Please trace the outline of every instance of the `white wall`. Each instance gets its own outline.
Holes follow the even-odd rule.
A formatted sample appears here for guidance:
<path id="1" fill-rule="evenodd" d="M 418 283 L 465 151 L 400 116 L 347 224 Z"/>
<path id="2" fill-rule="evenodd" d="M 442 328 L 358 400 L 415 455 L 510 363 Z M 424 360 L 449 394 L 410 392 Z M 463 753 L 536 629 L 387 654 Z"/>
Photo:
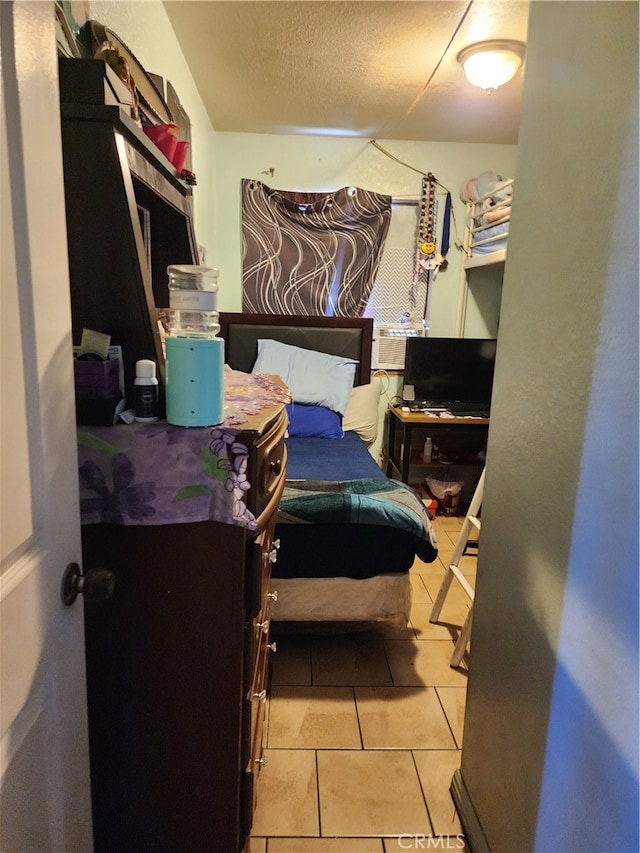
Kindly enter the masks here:
<path id="1" fill-rule="evenodd" d="M 365 140 L 343 137 L 215 133 L 163 6 L 159 0 L 129 2 L 118 0 L 91 0 L 88 15 L 113 29 L 124 41 L 147 71 L 158 74 L 172 83 L 192 123 L 192 156 L 198 183 L 193 192 L 196 238 L 207 250 L 207 263 L 220 268 L 219 310 L 241 310 L 241 265 L 240 180 L 245 177 L 257 178 L 276 188 L 314 191 L 326 191 L 353 184 L 397 197 L 419 197 L 421 176 L 386 157 Z M 379 140 L 393 155 L 422 171 L 431 171 L 452 193 L 460 237 L 464 222 L 464 206 L 458 198 L 461 181 L 490 168 L 507 177 L 514 177 L 517 146 L 505 145 L 473 145 Z M 476 275 L 470 291 L 464 333 L 469 336 L 491 336 L 496 333 L 501 287 L 500 279 L 483 273 Z M 437 336 L 454 335 L 458 298 L 461 254 L 452 247 L 449 252 L 449 269 L 435 280 L 431 305 L 431 334 Z"/>
<path id="2" fill-rule="evenodd" d="M 488 845 L 492 851 L 638 851 L 638 5 L 626 2 L 532 3 L 518 163 L 493 396 L 462 757 L 462 779 Z"/>
<path id="3" fill-rule="evenodd" d="M 171 82 L 191 122 L 192 130 L 192 164 L 198 183 L 193 192 L 195 239 L 211 253 L 215 240 L 214 199 L 216 194 L 216 166 L 215 147 L 216 135 L 185 59 L 177 44 L 173 29 L 160 0 L 149 0 L 133 2 L 120 2 L 116 0 L 93 0 L 89 5 L 89 17 L 111 28 L 124 42 L 147 71 L 158 75 Z M 212 260 L 208 255 L 207 264 Z"/>
<path id="4" fill-rule="evenodd" d="M 241 311 L 241 274 L 242 264 L 240 215 L 241 207 L 240 182 L 242 178 L 256 178 L 274 188 L 305 191 L 328 191 L 345 186 L 354 185 L 396 197 L 420 197 L 421 175 L 397 163 L 376 149 L 368 140 L 343 137 L 217 133 L 216 138 L 217 185 L 215 264 L 221 270 L 219 302 L 222 311 Z M 506 177 L 514 177 L 517 145 L 475 145 L 387 140 L 378 140 L 381 146 L 399 159 L 424 172 L 432 172 L 440 182 L 452 192 L 455 213 L 461 238 L 464 224 L 464 205 L 458 200 L 462 181 L 491 168 Z M 431 307 L 431 334 L 435 336 L 454 336 L 461 255 L 452 245 L 448 255 L 450 269 L 438 276 L 434 285 Z M 465 335 L 480 337 L 490 334 L 495 317 L 499 288 L 494 281 L 488 283 L 479 306 L 472 297 L 468 307 Z M 487 298 L 491 306 L 484 320 Z M 440 204 L 440 216 L 445 208 Z"/>
<path id="5" fill-rule="evenodd" d="M 420 196 L 421 175 L 397 163 L 379 151 L 366 140 L 343 137 L 216 133 L 217 191 L 215 202 L 217 224 L 214 263 L 220 270 L 219 308 L 225 311 L 240 311 L 242 258 L 241 235 L 241 178 L 255 178 L 274 188 L 318 192 L 354 185 L 399 198 Z M 466 179 L 491 168 L 506 177 L 514 176 L 517 145 L 476 145 L 378 140 L 381 146 L 406 163 L 424 172 L 432 172 L 441 183 L 451 191 L 455 215 L 462 238 L 466 208 L 459 198 L 460 185 Z M 431 297 L 430 334 L 434 336 L 455 336 L 462 254 L 451 245 L 448 255 L 449 269 L 435 278 Z M 470 287 L 464 333 L 471 338 L 496 335 L 502 276 L 480 271 Z M 378 460 L 382 439 L 384 415 L 389 401 L 401 392 L 401 378 L 395 375 L 379 380 L 385 392 L 381 397 L 378 439 L 369 450 Z M 440 203 L 441 216 L 445 206 Z"/>
<path id="6" fill-rule="evenodd" d="M 193 194 L 196 238 L 207 250 L 207 263 L 220 269 L 219 309 L 226 311 L 241 311 L 241 233 L 240 180 L 245 177 L 257 178 L 276 188 L 314 191 L 325 191 L 354 184 L 399 198 L 420 196 L 421 175 L 393 161 L 364 140 L 344 137 L 297 136 L 215 133 L 161 2 L 121 2 L 117 0 L 93 0 L 89 5 L 89 16 L 114 29 L 148 71 L 158 74 L 173 84 L 192 123 L 193 166 L 198 182 Z M 463 233 L 465 209 L 458 197 L 462 181 L 490 168 L 509 178 L 514 176 L 517 146 L 510 145 L 473 145 L 379 140 L 380 144 L 397 157 L 421 171 L 431 172 L 451 191 L 459 237 Z M 501 277 L 482 272 L 474 274 L 468 297 L 464 335 L 478 337 L 496 335 L 502 286 Z M 462 254 L 452 245 L 448 253 L 449 269 L 437 277 L 432 289 L 430 333 L 436 336 L 455 336 Z M 381 398 L 380 435 L 371 452 L 378 456 L 382 430 L 382 419 L 388 401 L 398 393 L 398 376 L 382 383 L 389 392 Z"/>

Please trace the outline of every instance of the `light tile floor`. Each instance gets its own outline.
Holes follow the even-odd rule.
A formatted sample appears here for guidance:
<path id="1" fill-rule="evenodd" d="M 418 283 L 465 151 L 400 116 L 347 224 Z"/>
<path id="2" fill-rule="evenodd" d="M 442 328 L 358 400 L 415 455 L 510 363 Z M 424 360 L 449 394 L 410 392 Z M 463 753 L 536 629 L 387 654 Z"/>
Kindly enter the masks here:
<path id="1" fill-rule="evenodd" d="M 401 630 L 383 629 L 329 636 L 287 633 L 277 634 L 277 654 L 273 656 L 266 748 L 267 763 L 261 773 L 249 853 L 374 853 L 429 848 L 424 836 L 435 836 L 430 849 L 462 849 L 462 831 L 449 790 L 454 771 L 460 766 L 468 660 L 467 655 L 456 670 L 448 665 L 453 646 L 471 602 L 454 579 L 437 625 L 428 622 L 431 607 L 449 560 L 463 519 L 437 517 L 434 522 L 439 548 L 439 559 L 431 565 L 417 560 L 412 569 L 413 602 L 409 627 Z M 472 586 L 475 582 L 476 557 L 463 556 L 460 565 Z"/>

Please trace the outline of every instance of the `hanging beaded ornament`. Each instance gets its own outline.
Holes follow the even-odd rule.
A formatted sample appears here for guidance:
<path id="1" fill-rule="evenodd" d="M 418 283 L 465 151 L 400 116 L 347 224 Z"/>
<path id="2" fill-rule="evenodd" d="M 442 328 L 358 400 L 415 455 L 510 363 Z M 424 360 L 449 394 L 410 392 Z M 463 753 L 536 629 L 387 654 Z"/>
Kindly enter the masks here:
<path id="1" fill-rule="evenodd" d="M 436 180 L 432 173 L 427 173 L 422 180 L 422 185 L 420 205 L 420 215 L 418 227 L 418 242 L 420 254 L 426 258 L 434 256 L 436 247 L 435 232 L 436 219 L 435 212 L 435 196 Z"/>

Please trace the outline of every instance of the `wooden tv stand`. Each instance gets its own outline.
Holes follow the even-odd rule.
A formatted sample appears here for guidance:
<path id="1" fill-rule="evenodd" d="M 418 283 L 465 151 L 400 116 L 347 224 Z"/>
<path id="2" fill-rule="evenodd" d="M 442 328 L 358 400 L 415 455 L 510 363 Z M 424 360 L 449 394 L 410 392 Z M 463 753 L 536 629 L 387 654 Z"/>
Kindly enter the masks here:
<path id="1" fill-rule="evenodd" d="M 451 416 L 436 416 L 428 413 L 404 411 L 402 406 L 390 406 L 386 415 L 385 438 L 383 446 L 383 465 L 386 475 L 409 484 L 423 484 L 427 475 L 446 481 L 458 480 L 463 482 L 462 503 L 468 503 L 472 496 L 484 466 L 483 451 L 486 451 L 489 423 L 489 419 Z M 431 462 L 425 463 L 422 459 L 422 450 L 427 436 L 431 436 L 434 447 L 438 449 L 442 459 L 434 455 Z"/>

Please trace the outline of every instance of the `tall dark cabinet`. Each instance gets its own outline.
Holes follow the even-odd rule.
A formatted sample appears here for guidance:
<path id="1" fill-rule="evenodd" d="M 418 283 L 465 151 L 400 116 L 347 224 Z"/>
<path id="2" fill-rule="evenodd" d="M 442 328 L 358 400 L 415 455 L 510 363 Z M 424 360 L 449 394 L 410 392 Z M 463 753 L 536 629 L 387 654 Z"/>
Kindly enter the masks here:
<path id="1" fill-rule="evenodd" d="M 256 519 L 255 530 L 216 520 L 215 512 L 205 520 L 173 524 L 86 523 L 82 528 L 83 570 L 102 566 L 113 573 L 116 585 L 109 600 L 84 603 L 94 842 L 96 853 L 237 853 L 244 848 L 250 831 L 259 773 L 264 762 L 263 741 L 270 617 L 270 569 L 277 550 L 272 538 L 286 471 L 284 403 L 276 403 L 248 416 L 234 441 L 247 447 L 248 510 Z M 122 346 L 127 395 L 131 401 L 136 360 L 154 358 L 164 380 L 164 361 L 156 311 L 168 306 L 167 265 L 198 262 L 192 222 L 191 190 L 130 117 L 128 90 L 106 64 L 92 60 L 60 59 L 60 83 L 62 134 L 74 344 L 78 344 L 84 327 L 109 334 L 113 344 Z M 128 451 L 131 425 L 98 426 L 93 438 L 105 447 L 121 446 L 133 471 L 141 472 L 141 460 Z M 172 441 L 161 464 L 179 469 L 181 443 Z M 164 433 L 182 429 L 161 423 L 143 425 Z M 211 441 L 210 429 L 196 430 L 206 451 Z"/>
<path id="2" fill-rule="evenodd" d="M 157 309 L 168 307 L 167 265 L 175 263 L 197 263 L 197 250 L 192 219 L 192 188 L 181 180 L 172 165 L 130 117 L 130 92 L 110 67 L 101 61 L 59 58 L 63 154 L 74 345 L 79 343 L 84 327 L 111 335 L 111 343 L 122 347 L 127 395 L 131 401 L 136 360 L 149 358 L 157 362 L 161 388 L 164 380 L 164 360 L 157 322 Z"/>

